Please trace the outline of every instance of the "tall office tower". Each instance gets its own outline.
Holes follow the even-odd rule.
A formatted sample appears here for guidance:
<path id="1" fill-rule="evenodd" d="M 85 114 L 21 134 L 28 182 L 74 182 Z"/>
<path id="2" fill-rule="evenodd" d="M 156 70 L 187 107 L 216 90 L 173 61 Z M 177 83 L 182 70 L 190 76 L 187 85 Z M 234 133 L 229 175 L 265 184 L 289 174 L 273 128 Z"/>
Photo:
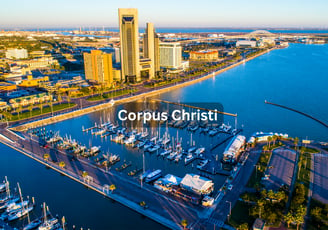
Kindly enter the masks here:
<path id="1" fill-rule="evenodd" d="M 160 70 L 159 61 L 159 38 L 157 34 L 155 32 L 154 27 L 152 23 L 147 23 L 147 25 L 145 33 L 143 37 L 143 53 L 144 58 L 146 58 L 150 59 L 151 68 L 149 74 L 149 79 L 151 79 L 155 77 L 157 72 Z"/>
<path id="2" fill-rule="evenodd" d="M 95 81 L 106 86 L 111 86 L 113 83 L 113 77 L 112 58 L 112 54 L 104 53 L 99 50 L 92 50 L 90 54 L 88 53 L 84 53 L 84 57 L 85 75 L 86 79 L 89 80 Z"/>
<path id="3" fill-rule="evenodd" d="M 119 21 L 120 33 L 121 55 L 121 65 L 122 79 L 131 82 L 137 82 L 141 80 L 140 72 L 139 55 L 139 44 L 138 21 L 138 14 L 137 9 L 129 8 L 124 9 L 119 9 Z"/>
<path id="4" fill-rule="evenodd" d="M 157 33 L 155 33 L 154 42 L 155 43 L 154 46 L 154 61 L 155 73 L 159 72 L 160 70 L 160 41 L 159 37 Z"/>
<path id="5" fill-rule="evenodd" d="M 176 69 L 181 67 L 182 52 L 182 48 L 180 44 L 178 43 L 170 43 L 166 42 L 168 43 L 160 43 L 160 65 L 161 67 L 170 68 Z"/>

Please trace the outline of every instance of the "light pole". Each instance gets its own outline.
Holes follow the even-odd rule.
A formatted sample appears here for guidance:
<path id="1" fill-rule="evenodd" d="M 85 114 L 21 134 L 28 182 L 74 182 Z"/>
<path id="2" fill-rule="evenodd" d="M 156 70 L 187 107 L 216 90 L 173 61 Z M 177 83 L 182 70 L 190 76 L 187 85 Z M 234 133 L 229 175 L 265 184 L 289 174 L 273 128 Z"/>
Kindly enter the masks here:
<path id="1" fill-rule="evenodd" d="M 230 201 L 226 201 L 226 203 L 229 203 L 229 210 L 228 221 L 230 221 L 231 211 L 231 202 Z"/>

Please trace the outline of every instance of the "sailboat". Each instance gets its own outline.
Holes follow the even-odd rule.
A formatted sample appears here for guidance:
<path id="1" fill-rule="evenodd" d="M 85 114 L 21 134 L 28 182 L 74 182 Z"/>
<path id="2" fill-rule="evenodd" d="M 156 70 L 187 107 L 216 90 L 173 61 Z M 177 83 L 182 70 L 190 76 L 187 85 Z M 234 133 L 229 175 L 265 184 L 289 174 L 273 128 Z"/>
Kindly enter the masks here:
<path id="1" fill-rule="evenodd" d="M 18 188 L 21 201 L 22 206 L 21 207 L 21 208 L 14 210 L 9 213 L 7 219 L 9 220 L 7 221 L 12 221 L 22 217 L 26 215 L 31 211 L 33 210 L 33 205 L 29 205 L 27 202 L 27 205 L 24 205 L 24 202 L 22 196 L 21 190 L 19 185 L 18 183 Z"/>
<path id="2" fill-rule="evenodd" d="M 60 224 L 57 218 L 53 218 L 47 219 L 47 214 L 46 209 L 48 209 L 48 206 L 47 208 L 45 202 L 43 205 L 44 216 L 44 220 L 42 224 L 38 227 L 38 230 L 56 230 L 54 229 L 58 230 L 63 228 L 60 228 Z"/>
<path id="3" fill-rule="evenodd" d="M 0 199 L 0 210 L 7 208 L 8 206 L 9 205 L 18 201 L 20 199 L 18 198 L 20 197 L 11 195 L 10 191 L 9 180 L 8 182 L 7 177 L 5 177 L 6 191 L 6 196 Z"/>

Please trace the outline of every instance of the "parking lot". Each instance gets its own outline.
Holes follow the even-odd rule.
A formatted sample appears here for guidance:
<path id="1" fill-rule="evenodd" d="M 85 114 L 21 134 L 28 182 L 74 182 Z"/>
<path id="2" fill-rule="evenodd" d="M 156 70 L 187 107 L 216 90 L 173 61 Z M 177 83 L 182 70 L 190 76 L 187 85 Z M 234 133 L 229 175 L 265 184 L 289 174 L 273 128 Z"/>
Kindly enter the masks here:
<path id="1" fill-rule="evenodd" d="M 313 198 L 327 204 L 328 202 L 328 155 L 320 154 L 314 154 L 314 169 L 313 194 Z"/>
<path id="2" fill-rule="evenodd" d="M 280 148 L 273 150 L 269 165 L 265 173 L 268 177 L 264 180 L 262 180 L 262 182 L 267 189 L 278 190 L 282 185 L 286 185 L 290 186 L 292 181 L 293 174 L 295 165 L 296 155 L 295 151 L 288 149 L 283 148 Z"/>

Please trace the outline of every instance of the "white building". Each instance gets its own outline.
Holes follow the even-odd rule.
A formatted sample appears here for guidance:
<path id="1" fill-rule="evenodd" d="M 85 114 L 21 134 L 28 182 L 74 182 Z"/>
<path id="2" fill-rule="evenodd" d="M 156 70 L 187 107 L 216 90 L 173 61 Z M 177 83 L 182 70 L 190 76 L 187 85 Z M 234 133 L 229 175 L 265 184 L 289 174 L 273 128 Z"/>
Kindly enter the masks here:
<path id="1" fill-rule="evenodd" d="M 257 42 L 256 41 L 244 40 L 238 40 L 236 43 L 236 47 L 240 47 L 245 48 L 251 47 L 253 48 L 257 46 Z"/>
<path id="2" fill-rule="evenodd" d="M 121 61 L 121 53 L 120 48 L 116 47 L 113 49 L 115 50 L 114 53 L 114 57 L 115 63 L 120 63 Z"/>
<path id="3" fill-rule="evenodd" d="M 181 67 L 182 53 L 182 48 L 180 44 L 181 43 L 160 43 L 160 66 L 166 68 L 172 68 L 177 69 Z"/>
<path id="4" fill-rule="evenodd" d="M 180 184 L 181 187 L 190 191 L 192 191 L 198 194 L 208 195 L 209 194 L 213 191 L 214 187 L 214 183 L 210 180 L 208 179 L 195 174 L 186 174 L 184 178 L 182 180 Z"/>
<path id="5" fill-rule="evenodd" d="M 21 59 L 26 58 L 28 57 L 28 53 L 26 49 L 8 49 L 6 52 L 6 58 L 11 59 Z"/>

